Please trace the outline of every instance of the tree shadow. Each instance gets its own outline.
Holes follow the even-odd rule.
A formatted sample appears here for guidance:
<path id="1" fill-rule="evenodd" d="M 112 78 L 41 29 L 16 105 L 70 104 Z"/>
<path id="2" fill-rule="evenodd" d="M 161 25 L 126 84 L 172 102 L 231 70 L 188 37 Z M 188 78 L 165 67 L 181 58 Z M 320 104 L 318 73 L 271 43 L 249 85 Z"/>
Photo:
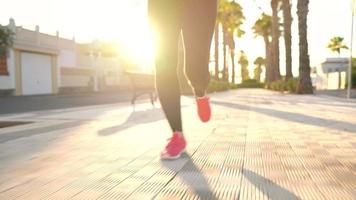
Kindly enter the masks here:
<path id="1" fill-rule="evenodd" d="M 136 111 L 134 109 L 123 123 L 116 126 L 114 126 L 106 128 L 99 130 L 97 134 L 101 136 L 108 136 L 124 130 L 136 125 L 141 124 L 151 123 L 157 121 L 164 119 L 164 115 L 160 108 L 154 108 L 152 109 Z"/>
<path id="2" fill-rule="evenodd" d="M 270 199 L 273 200 L 299 200 L 302 199 L 291 192 L 286 189 L 281 187 L 270 180 L 265 178 L 254 172 L 246 169 L 243 169 L 243 175 L 254 185 Z"/>
<path id="3" fill-rule="evenodd" d="M 281 111 L 272 109 L 249 106 L 241 105 L 242 104 L 232 103 L 219 101 L 213 100 L 215 101 L 211 101 L 211 103 L 222 106 L 226 107 L 231 108 L 242 110 L 252 111 L 256 112 L 273 117 L 300 123 L 316 126 L 327 128 L 354 133 L 356 133 L 356 124 L 340 121 L 310 116 L 304 114 L 296 113 L 285 111 Z"/>
<path id="4" fill-rule="evenodd" d="M 342 101 L 337 101 L 338 99 L 331 101 L 328 99 L 320 98 L 320 96 L 309 96 L 309 98 L 305 99 L 306 98 L 301 99 L 295 98 L 291 102 L 290 99 L 283 98 L 279 98 L 285 96 L 281 95 L 275 97 L 268 96 L 270 97 L 262 96 L 262 95 L 257 98 L 263 101 L 267 101 L 271 103 L 278 103 L 282 102 L 283 103 L 287 103 L 291 105 L 303 104 L 328 106 L 331 107 L 351 108 L 356 108 L 356 104 L 351 101 L 347 101 L 341 102 Z M 250 97 L 246 96 L 246 99 L 251 99 L 251 95 Z"/>
<path id="5" fill-rule="evenodd" d="M 200 199 L 212 200 L 216 200 L 218 199 L 210 187 L 208 182 L 204 175 L 200 170 L 194 163 L 191 158 L 188 154 L 184 153 L 180 159 L 169 161 L 161 161 L 162 164 L 167 168 L 172 171 L 176 173 L 175 179 L 177 177 L 181 178 L 186 185 L 190 187 L 199 198 Z"/>

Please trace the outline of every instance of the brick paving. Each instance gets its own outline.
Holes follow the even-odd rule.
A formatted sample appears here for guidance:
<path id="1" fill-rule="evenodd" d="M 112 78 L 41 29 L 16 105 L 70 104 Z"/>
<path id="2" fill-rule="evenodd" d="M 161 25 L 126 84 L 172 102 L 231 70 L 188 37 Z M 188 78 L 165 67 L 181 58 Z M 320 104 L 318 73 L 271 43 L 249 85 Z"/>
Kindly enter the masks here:
<path id="1" fill-rule="evenodd" d="M 15 114 L 0 115 L 0 121 L 30 121 L 34 123 L 0 129 L 0 200 L 23 199 L 27 200 L 36 199 L 170 199 L 270 199 L 274 200 L 303 199 L 356 199 L 356 102 L 322 96 L 306 96 L 286 95 L 263 90 L 237 90 L 212 94 L 213 116 L 211 123 L 203 124 L 198 120 L 192 98 L 184 97 L 182 108 L 184 131 L 188 141 L 187 154 L 175 161 L 160 161 L 158 156 L 170 135 L 169 128 L 159 107 L 153 109 L 149 102 L 138 105 L 134 112 L 130 104 L 124 103 Z"/>

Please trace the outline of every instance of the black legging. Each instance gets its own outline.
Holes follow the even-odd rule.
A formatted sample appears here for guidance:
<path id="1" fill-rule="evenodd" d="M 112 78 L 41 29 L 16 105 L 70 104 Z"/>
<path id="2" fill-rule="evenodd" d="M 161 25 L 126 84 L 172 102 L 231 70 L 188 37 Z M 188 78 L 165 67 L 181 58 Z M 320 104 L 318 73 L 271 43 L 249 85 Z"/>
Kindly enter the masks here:
<path id="1" fill-rule="evenodd" d="M 217 10 L 217 0 L 149 0 L 148 5 L 148 11 L 150 20 L 156 34 L 156 45 L 158 45 L 156 51 L 156 86 L 161 104 L 168 121 L 173 132 L 178 131 L 182 131 L 182 126 L 180 102 L 180 88 L 177 75 L 178 43 L 181 31 L 184 39 L 185 55 L 185 72 L 196 95 L 197 96 L 203 96 L 210 81 L 209 67 L 209 54 L 213 32 L 215 25 Z"/>

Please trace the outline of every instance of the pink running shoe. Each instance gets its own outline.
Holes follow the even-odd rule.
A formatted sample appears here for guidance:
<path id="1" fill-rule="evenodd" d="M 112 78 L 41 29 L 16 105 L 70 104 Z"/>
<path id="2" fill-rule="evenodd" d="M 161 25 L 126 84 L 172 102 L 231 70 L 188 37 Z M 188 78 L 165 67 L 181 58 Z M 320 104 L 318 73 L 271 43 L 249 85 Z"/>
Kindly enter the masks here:
<path id="1" fill-rule="evenodd" d="M 198 97 L 196 98 L 198 113 L 199 117 L 202 122 L 208 122 L 210 120 L 211 116 L 211 110 L 209 98 L 208 96 L 203 96 L 205 97 Z"/>
<path id="2" fill-rule="evenodd" d="M 169 142 L 161 153 L 161 159 L 178 159 L 185 150 L 186 144 L 186 142 L 184 138 L 181 133 L 177 132 L 174 132 L 172 137 Z"/>

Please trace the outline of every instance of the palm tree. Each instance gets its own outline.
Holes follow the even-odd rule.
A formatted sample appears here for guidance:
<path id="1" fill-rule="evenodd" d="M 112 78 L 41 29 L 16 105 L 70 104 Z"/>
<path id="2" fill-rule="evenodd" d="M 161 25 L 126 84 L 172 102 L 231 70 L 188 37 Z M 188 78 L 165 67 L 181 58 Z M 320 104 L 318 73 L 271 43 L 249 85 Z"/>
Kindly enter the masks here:
<path id="1" fill-rule="evenodd" d="M 308 51 L 307 30 L 307 21 L 309 0 L 298 0 L 297 9 L 298 20 L 299 38 L 299 77 L 299 82 L 297 90 L 297 93 L 302 94 L 311 94 L 313 93 L 313 89 L 311 81 L 310 72 L 310 63 Z"/>
<path id="2" fill-rule="evenodd" d="M 232 64 L 232 76 L 231 74 L 232 78 L 231 81 L 234 85 L 235 83 L 235 48 L 234 35 L 232 33 L 228 33 L 227 43 L 229 47 L 230 53 Z"/>
<path id="3" fill-rule="evenodd" d="M 279 39 L 280 35 L 279 22 L 278 12 L 280 5 L 280 0 L 273 0 L 271 1 L 272 13 L 272 41 L 271 48 L 272 54 L 271 52 L 272 58 L 271 56 L 272 62 L 272 81 L 278 80 L 282 77 L 280 76 L 279 61 Z"/>
<path id="4" fill-rule="evenodd" d="M 244 81 L 249 79 L 249 77 L 248 66 L 249 62 L 246 55 L 244 51 L 240 51 L 240 53 L 239 62 L 238 62 L 241 66 L 241 72 L 242 80 Z"/>
<path id="5" fill-rule="evenodd" d="M 217 20 L 216 20 L 218 24 L 222 24 L 223 38 L 223 65 L 222 76 L 222 80 L 227 80 L 227 63 L 226 48 L 227 44 L 226 39 L 227 25 L 226 21 L 228 21 L 228 16 L 227 12 L 228 8 L 228 1 L 226 0 L 220 0 L 219 2 L 218 9 Z M 219 48 L 218 46 L 217 48 Z M 219 42 L 218 43 L 219 45 Z"/>
<path id="6" fill-rule="evenodd" d="M 331 38 L 329 43 L 327 47 L 328 48 L 333 52 L 337 52 L 340 57 L 341 48 L 342 49 L 348 49 L 348 47 L 344 44 L 343 43 L 344 38 L 342 37 L 337 37 L 339 36 Z"/>
<path id="7" fill-rule="evenodd" d="M 286 66 L 286 80 L 293 78 L 292 69 L 292 52 L 291 54 L 292 43 L 291 26 L 292 22 L 291 7 L 290 0 L 282 0 L 283 17 L 284 21 L 283 25 L 284 27 L 284 36 L 285 46 Z"/>
<path id="8" fill-rule="evenodd" d="M 258 36 L 262 36 L 264 40 L 265 46 L 265 58 L 266 73 L 265 78 L 266 76 L 266 82 L 270 83 L 271 81 L 272 83 L 272 78 L 271 65 L 272 67 L 271 58 L 271 54 L 270 56 L 271 49 L 270 51 L 271 41 L 270 41 L 272 30 L 272 18 L 271 16 L 264 13 L 263 13 L 260 18 L 256 21 L 253 27 L 255 35 Z"/>
<path id="9" fill-rule="evenodd" d="M 254 62 L 255 65 L 257 66 L 254 71 L 254 79 L 258 81 L 260 81 L 260 77 L 262 72 L 262 65 L 265 65 L 266 64 L 266 60 L 262 57 L 257 57 Z"/>
<path id="10" fill-rule="evenodd" d="M 215 65 L 215 71 L 214 78 L 215 80 L 219 80 L 219 23 L 217 23 L 215 28 L 214 37 L 214 48 Z"/>
<path id="11" fill-rule="evenodd" d="M 235 71 L 234 66 L 235 46 L 234 35 L 241 37 L 245 33 L 240 27 L 245 19 L 243 14 L 241 5 L 234 1 L 230 2 L 226 0 L 222 0 L 219 5 L 218 12 L 218 16 L 217 21 L 222 24 L 223 32 L 223 49 L 224 61 L 223 76 L 223 80 L 228 80 L 229 74 L 228 76 L 227 55 L 227 46 L 229 46 L 231 59 L 232 59 L 233 71 L 232 69 L 233 83 L 234 81 L 234 73 Z"/>

